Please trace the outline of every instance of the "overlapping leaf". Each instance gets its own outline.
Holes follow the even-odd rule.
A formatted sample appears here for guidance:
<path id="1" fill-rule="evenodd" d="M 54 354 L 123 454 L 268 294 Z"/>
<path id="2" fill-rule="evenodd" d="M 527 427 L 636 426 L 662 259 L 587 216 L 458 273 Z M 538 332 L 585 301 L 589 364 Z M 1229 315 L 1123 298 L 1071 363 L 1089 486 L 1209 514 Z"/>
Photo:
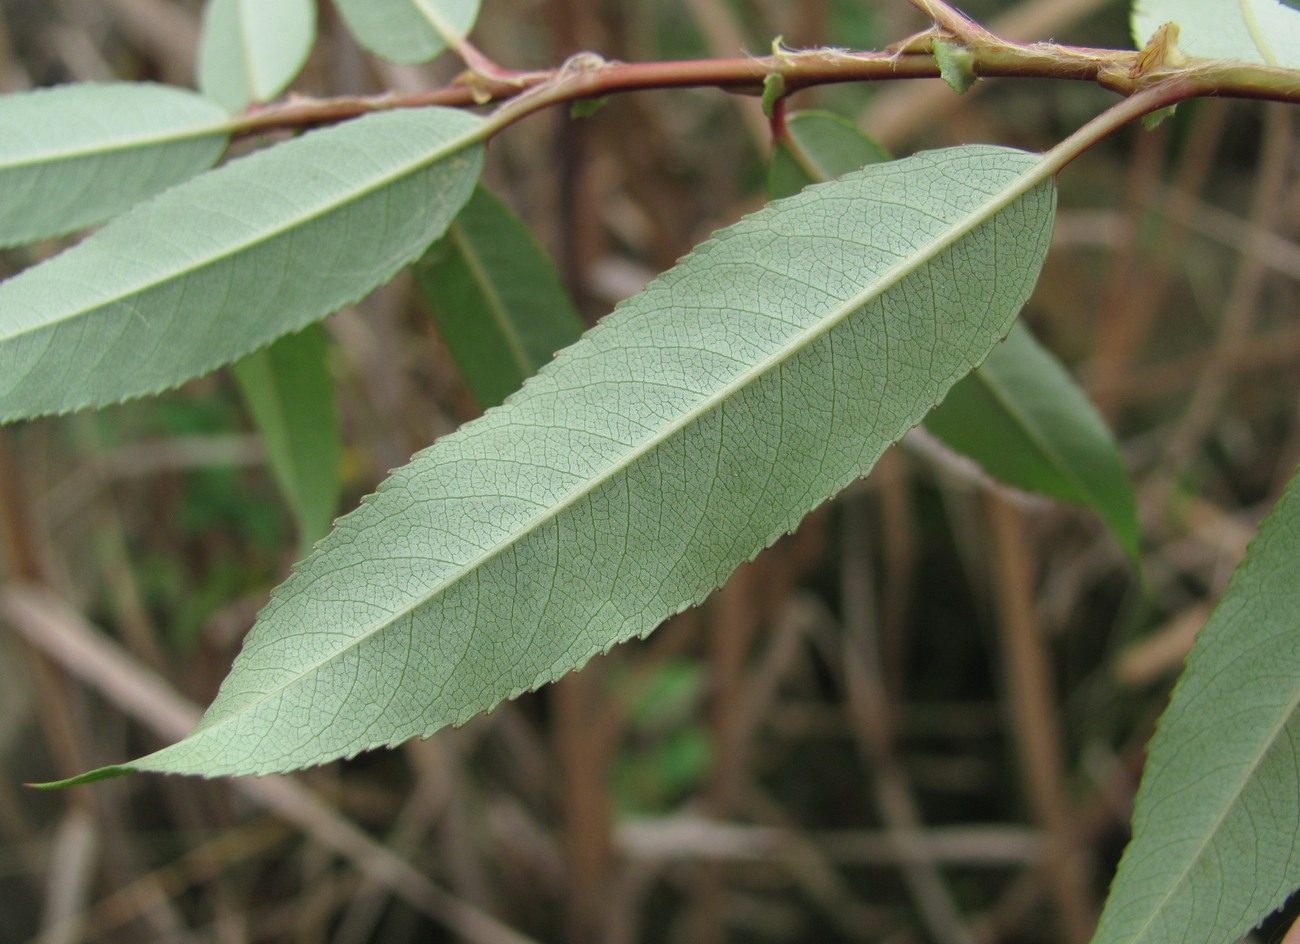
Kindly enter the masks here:
<path id="1" fill-rule="evenodd" d="M 1135 806 L 1133 839 L 1122 861 L 1095 940 L 1096 944 L 1226 944 L 1239 940 L 1300 886 L 1300 597 L 1300 481 L 1294 479 L 1251 545 L 1217 609 L 1201 632 L 1149 749 L 1147 765 Z"/>
<path id="2" fill-rule="evenodd" d="M 225 111 L 214 102 L 186 90 L 151 84 L 70 85 L 0 97 L 0 247 L 13 246 L 68 233 L 103 221 L 145 199 L 212 166 L 224 150 L 228 140 Z"/>
<path id="3" fill-rule="evenodd" d="M 176 187 L 113 222 L 71 250 L 0 284 L 0 422 L 102 405 L 168 388 L 214 369 L 361 298 L 420 255 L 443 232 L 472 190 L 481 164 L 480 119 L 455 110 L 425 109 L 372 115 L 256 153 Z"/>
<path id="4" fill-rule="evenodd" d="M 466 35 L 472 28 L 480 8 L 480 0 L 333 0 L 351 32 L 362 46 L 380 57 L 399 63 L 414 63 L 427 61 L 439 55 L 452 45 L 455 39 Z"/>
<path id="5" fill-rule="evenodd" d="M 208 0 L 204 10 L 202 37 L 198 52 L 197 67 L 199 88 L 233 112 L 241 110 L 251 103 L 268 101 L 280 94 L 300 71 L 314 43 L 316 32 L 316 5 L 314 0 Z"/>
<path id="6" fill-rule="evenodd" d="M 778 202 L 718 234 L 559 356 L 510 400 L 419 454 L 347 517 L 272 597 L 212 707 L 187 739 L 139 761 L 87 775 L 89 780 L 137 769 L 215 775 L 291 769 L 428 734 L 565 674 L 621 640 L 647 633 L 664 618 L 702 599 L 738 565 L 797 524 L 804 514 L 869 470 L 883 451 L 923 417 L 1010 327 L 1033 286 L 1050 241 L 1055 192 L 1031 155 L 1002 148 L 966 146 L 879 165 Z"/>
<path id="7" fill-rule="evenodd" d="M 415 268 L 416 279 L 463 378 L 481 408 L 498 405 L 562 349 L 578 339 L 582 325 L 553 264 L 514 212 L 483 187 L 478 187 L 444 238 L 434 245 Z"/>
<path id="8" fill-rule="evenodd" d="M 1132 487 L 1117 448 L 1103 420 L 1060 363 L 1036 342 L 1028 330 L 1019 324 L 983 365 L 957 384 L 939 408 L 927 418 L 924 425 L 950 447 L 976 461 L 989 474 L 1005 484 L 1092 508 L 1102 517 L 1130 558 L 1139 554 L 1139 529 Z"/>
<path id="9" fill-rule="evenodd" d="M 340 466 L 342 450 L 334 387 L 327 365 L 328 345 L 324 330 L 314 323 L 235 363 L 232 370 L 260 434 L 274 478 L 293 509 L 298 524 L 303 554 L 327 534 L 338 510 L 341 488 Z"/>
<path id="10" fill-rule="evenodd" d="M 1132 12 L 1132 30 L 1135 43 L 1140 49 L 1162 24 L 1172 21 L 1179 26 L 1178 45 L 1189 56 L 1235 59 L 1290 68 L 1300 68 L 1300 12 L 1280 0 L 1136 0 Z"/>

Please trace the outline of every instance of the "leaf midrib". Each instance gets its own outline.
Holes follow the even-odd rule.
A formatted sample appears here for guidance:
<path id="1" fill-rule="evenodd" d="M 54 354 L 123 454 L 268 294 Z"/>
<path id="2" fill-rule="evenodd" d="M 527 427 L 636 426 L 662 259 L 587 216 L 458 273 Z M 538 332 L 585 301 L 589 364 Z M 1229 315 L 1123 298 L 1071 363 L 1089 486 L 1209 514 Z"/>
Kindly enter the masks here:
<path id="1" fill-rule="evenodd" d="M 84 146 L 74 149 L 44 151 L 12 161 L 0 161 L 0 173 L 53 163 L 113 154 L 119 152 L 156 146 L 187 140 L 227 135 L 229 130 L 229 119 L 223 119 L 201 126 L 155 135 L 145 134 L 138 137 L 125 138 L 114 142 L 109 146 Z"/>
<path id="2" fill-rule="evenodd" d="M 529 376 L 534 370 L 523 343 L 509 315 L 508 309 L 492 281 L 488 276 L 485 267 L 474 246 L 469 234 L 459 223 L 453 223 L 449 229 L 449 235 L 454 245 L 459 249 L 475 283 L 482 293 L 493 322 L 498 325 L 521 378 Z"/>
<path id="3" fill-rule="evenodd" d="M 668 440 L 823 335 L 824 336 L 874 298 L 882 296 L 1034 188 L 1051 172 L 1043 158 L 1029 167 L 993 199 L 950 226 L 924 250 L 887 269 L 881 276 L 834 308 L 829 314 L 797 333 L 748 370 L 743 371 L 664 428 L 632 448 L 600 474 L 587 478 L 582 484 L 541 513 L 443 578 L 435 588 L 361 633 L 340 648 L 260 696 L 250 705 L 216 720 L 193 734 L 205 736 L 285 691 L 374 636 L 401 621 L 471 573 L 562 514 Z"/>
<path id="4" fill-rule="evenodd" d="M 189 276 L 277 238 L 288 232 L 330 215 L 348 204 L 358 201 L 399 180 L 468 148 L 484 133 L 484 123 L 479 123 L 420 158 L 384 175 L 362 188 L 348 191 L 346 195 L 327 202 L 295 216 L 277 226 L 258 232 L 254 237 L 237 242 L 224 250 L 207 255 L 191 264 L 169 270 L 160 277 L 142 282 L 64 314 L 60 317 L 41 321 L 20 331 L 0 335 L 0 344 L 49 330 L 59 325 Z M 137 212 L 147 211 L 142 208 L 120 219 L 125 222 Z M 21 273 L 10 282 L 17 282 L 26 273 Z M 101 234 L 112 232 L 112 223 Z M 29 271 L 41 271 L 39 266 Z"/>
<path id="5" fill-rule="evenodd" d="M 1078 474 L 1075 464 L 1067 462 L 1061 452 L 1042 435 L 1040 428 L 1028 412 L 1020 408 L 1016 400 L 996 377 L 982 369 L 977 369 L 974 374 L 978 381 L 986 385 L 994 399 L 1012 416 L 1018 421 L 1023 432 L 1045 457 L 1054 463 L 1080 495 L 1098 502 L 1097 494 L 1088 487 L 1086 480 Z"/>

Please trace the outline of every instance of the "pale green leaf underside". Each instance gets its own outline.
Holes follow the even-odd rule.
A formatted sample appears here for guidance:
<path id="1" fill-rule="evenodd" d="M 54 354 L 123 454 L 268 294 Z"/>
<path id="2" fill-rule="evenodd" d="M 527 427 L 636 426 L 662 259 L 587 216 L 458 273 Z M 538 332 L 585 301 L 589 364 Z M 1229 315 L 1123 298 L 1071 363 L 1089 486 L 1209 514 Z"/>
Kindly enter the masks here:
<path id="1" fill-rule="evenodd" d="M 232 370 L 263 442 L 274 479 L 292 507 L 298 526 L 303 554 L 327 534 L 336 515 L 341 494 L 342 445 L 333 382 L 328 369 L 328 344 L 325 331 L 315 323 L 296 333 L 289 334 L 232 365 Z"/>
<path id="2" fill-rule="evenodd" d="M 1055 195 L 1051 181 L 1038 182 L 1034 156 L 1002 148 L 966 146 L 872 167 L 778 202 L 716 235 L 568 349 L 501 406 L 443 439 L 394 474 L 274 593 L 212 707 L 187 739 L 130 765 L 93 774 L 92 778 L 132 769 L 215 775 L 294 769 L 430 733 L 547 682 L 707 596 L 734 568 L 790 529 L 809 511 L 868 471 L 883 451 L 917 423 L 1010 327 L 1033 286 L 1050 241 Z"/>
<path id="3" fill-rule="evenodd" d="M 480 0 L 334 0 L 335 5 L 353 35 L 361 45 L 374 54 L 394 62 L 411 63 L 425 62 L 438 56 L 449 47 L 451 39 L 463 37 L 472 29 L 480 7 Z"/>
<path id="4" fill-rule="evenodd" d="M 1097 944 L 1232 944 L 1274 910 L 1300 885 L 1300 642 L 1300 481 L 1294 479 L 1248 550 L 1223 599 L 1200 634 L 1149 749 L 1146 771 L 1135 803 L 1134 836 L 1122 860 L 1095 940 Z"/>
<path id="5" fill-rule="evenodd" d="M 1140 49 L 1162 23 L 1176 22 L 1180 29 L 1178 45 L 1189 56 L 1234 59 L 1289 68 L 1300 68 L 1300 13 L 1277 0 L 1135 0 L 1132 15 L 1132 31 L 1135 43 Z"/>
<path id="6" fill-rule="evenodd" d="M 1115 442 L 1099 414 L 1057 360 L 1037 343 L 1028 330 L 1018 323 L 1004 343 L 996 347 L 984 364 L 958 383 L 941 406 L 925 420 L 926 428 L 952 448 L 974 460 L 995 479 L 1018 488 L 1086 506 L 1096 511 L 1128 554 L 1136 559 L 1139 549 L 1139 528 L 1131 485 Z"/>
<path id="7" fill-rule="evenodd" d="M 119 218 L 77 246 L 0 284 L 0 422 L 103 405 L 169 388 L 210 371 L 363 297 L 421 254 L 442 233 L 471 192 L 481 167 L 480 120 L 460 111 L 436 108 L 371 115 L 261 151 L 180 185 Z"/>
<path id="8" fill-rule="evenodd" d="M 152 84 L 108 84 L 104 85 L 72 85 L 0 97 L 0 247 L 15 246 L 92 226 L 213 165 L 224 151 L 228 138 L 225 127 L 228 117 L 219 105 L 193 92 Z"/>
<path id="9" fill-rule="evenodd" d="M 282 92 L 302 68 L 314 42 L 316 31 L 316 5 L 314 0 L 207 0 L 204 12 L 202 35 L 197 58 L 197 76 L 200 89 L 232 112 L 242 110 L 251 103 L 270 101 Z"/>
<path id="10" fill-rule="evenodd" d="M 562 349 L 578 339 L 583 327 L 556 269 L 521 220 L 494 195 L 480 185 L 443 238 L 434 244 L 414 269 L 416 281 L 433 314 L 441 334 L 476 402 L 485 409 L 499 404 Z"/>

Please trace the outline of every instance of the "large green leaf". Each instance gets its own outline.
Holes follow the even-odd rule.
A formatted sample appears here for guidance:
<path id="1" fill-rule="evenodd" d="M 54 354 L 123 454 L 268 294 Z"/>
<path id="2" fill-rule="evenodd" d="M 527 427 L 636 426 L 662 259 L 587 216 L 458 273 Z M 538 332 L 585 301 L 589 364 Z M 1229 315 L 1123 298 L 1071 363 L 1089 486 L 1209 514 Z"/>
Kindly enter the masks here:
<path id="1" fill-rule="evenodd" d="M 1300 13 L 1277 0 L 1135 0 L 1132 12 L 1132 31 L 1135 42 L 1140 49 L 1162 24 L 1173 21 L 1179 26 L 1178 46 L 1186 55 L 1230 59 L 1300 69 Z"/>
<path id="2" fill-rule="evenodd" d="M 984 364 L 957 384 L 940 407 L 925 420 L 925 427 L 952 448 L 977 462 L 990 476 L 1015 487 L 1090 507 L 1102 517 L 1131 558 L 1139 554 L 1139 532 L 1134 495 L 1122 459 L 1104 421 L 1058 361 L 1037 343 L 1028 330 L 1018 323 L 1004 343 L 996 347 Z"/>
<path id="3" fill-rule="evenodd" d="M 434 244 L 415 268 L 416 279 L 465 382 L 482 409 L 497 405 L 548 362 L 559 349 L 577 341 L 583 327 L 553 264 L 525 226 L 506 205 L 480 185 L 443 239 Z"/>
<path id="4" fill-rule="evenodd" d="M 784 136 L 776 142 L 769 167 L 768 192 L 772 198 L 785 197 L 797 192 L 809 183 L 827 180 L 866 165 L 888 160 L 890 155 L 853 123 L 833 113 L 813 110 L 787 115 Z"/>
<path id="5" fill-rule="evenodd" d="M 232 111 L 239 111 L 251 103 L 269 101 L 282 92 L 302 68 L 314 42 L 316 31 L 316 5 L 314 0 L 208 0 L 204 10 L 202 35 L 197 62 L 198 84 L 205 93 Z"/>
<path id="6" fill-rule="evenodd" d="M 85 775 L 92 780 L 134 769 L 215 775 L 288 770 L 423 735 L 557 678 L 620 641 L 648 633 L 666 617 L 704 599 L 734 568 L 793 527 L 809 511 L 868 471 L 886 448 L 914 426 L 1010 327 L 1035 282 L 1050 239 L 1056 193 L 1037 157 L 1009 149 L 979 146 L 948 149 L 870 168 L 777 202 L 716 235 L 560 355 L 503 405 L 443 439 L 394 474 L 334 531 L 272 596 L 213 705 L 187 739 L 139 761 Z"/>
<path id="7" fill-rule="evenodd" d="M 233 364 L 233 372 L 262 439 L 274 478 L 295 511 L 303 554 L 327 534 L 337 512 L 341 491 L 340 467 L 342 450 L 333 382 L 327 364 L 328 346 L 324 330 L 314 323 L 301 332 L 291 334 Z"/>
<path id="8" fill-rule="evenodd" d="M 481 166 L 480 119 L 455 110 L 433 108 L 371 115 L 261 151 L 176 187 L 114 221 L 81 244 L 0 284 L 0 422 L 102 405 L 168 388 L 214 369 L 361 298 L 420 255 L 443 232 L 471 192 Z"/>
<path id="9" fill-rule="evenodd" d="M 1300 883 L 1300 565 L 1300 478 L 1294 479 L 1250 547 L 1217 609 L 1200 633 L 1149 750 L 1145 774 L 1136 799 L 1133 838 L 1121 862 L 1094 942 L 1101 944 L 1232 944 L 1286 900 Z"/>
<path id="10" fill-rule="evenodd" d="M 229 117 L 217 104 L 186 90 L 150 84 L 70 85 L 0 97 L 0 248 L 68 233 L 100 222 L 165 189 L 210 167 L 225 149 L 228 139 L 225 124 Z"/>
<path id="11" fill-rule="evenodd" d="M 480 8 L 480 0 L 333 0 L 351 32 L 362 46 L 380 57 L 399 63 L 416 63 L 430 60 L 444 52 L 457 38 L 465 36 L 472 28 Z"/>

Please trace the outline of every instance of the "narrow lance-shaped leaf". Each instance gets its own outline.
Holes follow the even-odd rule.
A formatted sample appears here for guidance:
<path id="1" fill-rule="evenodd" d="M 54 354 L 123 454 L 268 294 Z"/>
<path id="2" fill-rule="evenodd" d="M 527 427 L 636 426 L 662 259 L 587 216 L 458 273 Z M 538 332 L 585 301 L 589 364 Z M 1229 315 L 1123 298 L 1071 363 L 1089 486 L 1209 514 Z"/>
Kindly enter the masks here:
<path id="1" fill-rule="evenodd" d="M 428 61 L 439 55 L 471 30 L 479 12 L 480 0 L 334 0 L 335 5 L 353 35 L 362 46 L 380 57 L 399 63 L 415 63 Z"/>
<path id="2" fill-rule="evenodd" d="M 117 219 L 73 249 L 0 284 L 0 422 L 100 405 L 169 388 L 225 364 L 363 297 L 421 254 L 443 232 L 471 192 L 481 166 L 480 119 L 458 111 L 436 108 L 371 115 L 261 151 L 178 186 Z"/>
<path id="3" fill-rule="evenodd" d="M 352 513 L 272 596 L 213 705 L 187 739 L 141 760 L 87 775 L 90 780 L 134 769 L 213 775 L 287 770 L 428 734 L 559 677 L 622 640 L 646 634 L 666 617 L 704 599 L 736 566 L 797 525 L 803 515 L 865 473 L 1010 327 L 1033 286 L 1050 241 L 1055 189 L 1035 156 L 1003 148 L 961 147 L 879 165 L 777 202 L 716 235 L 564 352 L 504 404 L 422 452 Z"/>
<path id="4" fill-rule="evenodd" d="M 1252 543 L 1218 607 L 1201 631 L 1149 748 L 1146 769 L 1135 803 L 1133 838 L 1121 861 L 1094 944 L 1232 944 L 1279 906 L 1300 886 L 1300 619 L 1300 481 L 1295 478 Z"/>
<path id="5" fill-rule="evenodd" d="M 1132 559 L 1139 554 L 1139 530 L 1132 488 L 1117 447 L 1102 419 L 1062 365 L 1019 325 L 982 365 L 954 387 L 937 410 L 926 419 L 926 427 L 951 448 L 973 460 L 994 478 L 1014 487 L 1085 505 L 1097 512 Z M 848 172 L 881 151 L 878 145 L 853 124 L 826 112 L 803 112 L 788 118 L 786 139 L 774 151 L 768 184 L 775 195 L 796 190 L 812 179 L 824 179 Z"/>
<path id="6" fill-rule="evenodd" d="M 951 448 L 971 458 L 996 479 L 1010 486 L 1090 507 L 1100 515 L 1129 556 L 1136 559 L 1140 550 L 1135 498 L 1123 461 L 1104 421 L 1061 364 L 1034 340 L 1028 329 L 1018 324 L 982 365 L 956 385 L 939 408 L 926 419 L 925 427 Z"/>
<path id="7" fill-rule="evenodd" d="M 226 113 L 217 104 L 193 92 L 152 84 L 112 84 L 108 85 L 72 85 L 0 97 L 0 247 L 13 246 L 67 233 L 101 222 L 151 196 L 212 166 L 227 146 Z"/>
<path id="8" fill-rule="evenodd" d="M 233 372 L 263 442 L 273 476 L 292 508 L 298 522 L 302 555 L 327 534 L 337 512 L 341 491 L 340 467 L 342 450 L 334 387 L 327 365 L 328 345 L 324 330 L 314 323 L 298 333 L 291 334 L 233 364 Z"/>
<path id="9" fill-rule="evenodd" d="M 1141 49 L 1161 25 L 1172 21 L 1179 27 L 1178 46 L 1188 56 L 1235 59 L 1262 64 L 1300 69 L 1300 14 L 1289 4 L 1275 0 L 1135 0 L 1132 11 L 1132 33 L 1136 45 Z"/>
<path id="10" fill-rule="evenodd" d="M 202 34 L 197 59 L 197 76 L 200 89 L 234 113 L 254 102 L 266 102 L 280 94 L 300 71 L 314 43 L 316 32 L 316 0 L 208 0 L 204 9 Z"/>
<path id="11" fill-rule="evenodd" d="M 578 339 L 583 326 L 553 264 L 525 226 L 506 205 L 480 185 L 443 238 L 432 247 L 414 269 L 417 282 L 462 376 L 481 409 L 498 405 L 562 349 Z"/>

